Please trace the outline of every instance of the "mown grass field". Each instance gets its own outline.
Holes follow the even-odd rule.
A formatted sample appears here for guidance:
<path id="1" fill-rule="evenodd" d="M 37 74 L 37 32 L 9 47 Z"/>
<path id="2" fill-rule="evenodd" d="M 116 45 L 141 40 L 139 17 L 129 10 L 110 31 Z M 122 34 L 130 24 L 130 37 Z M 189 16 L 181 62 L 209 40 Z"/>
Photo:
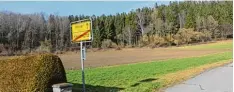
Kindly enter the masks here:
<path id="1" fill-rule="evenodd" d="M 87 91 L 91 91 L 91 92 L 95 91 L 102 92 L 114 92 L 118 91 L 131 92 L 150 92 L 153 90 L 161 88 L 164 83 L 162 82 L 164 81 L 156 81 L 159 80 L 163 76 L 170 73 L 177 72 L 179 71 L 188 69 L 192 67 L 198 67 L 202 65 L 210 64 L 218 62 L 225 62 L 223 61 L 232 59 L 232 53 L 230 50 L 229 52 L 219 53 L 202 56 L 196 57 L 173 59 L 166 60 L 154 62 L 155 61 L 145 63 L 141 63 L 122 65 L 107 67 L 103 67 L 86 69 L 85 72 Z M 68 81 L 74 84 L 74 91 L 80 91 L 82 88 L 81 75 L 81 71 L 79 70 L 67 70 L 66 72 Z M 182 75 L 177 75 L 180 76 L 184 76 Z"/>

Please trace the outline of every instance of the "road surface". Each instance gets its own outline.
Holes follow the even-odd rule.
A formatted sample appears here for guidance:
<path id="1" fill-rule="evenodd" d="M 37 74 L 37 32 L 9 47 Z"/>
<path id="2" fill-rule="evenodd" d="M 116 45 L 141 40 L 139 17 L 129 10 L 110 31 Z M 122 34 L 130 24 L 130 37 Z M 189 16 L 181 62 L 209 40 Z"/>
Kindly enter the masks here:
<path id="1" fill-rule="evenodd" d="M 203 73 L 197 76 L 182 83 L 168 88 L 164 91 L 167 92 L 233 92 L 233 64 L 229 64 L 227 65 L 210 70 Z"/>

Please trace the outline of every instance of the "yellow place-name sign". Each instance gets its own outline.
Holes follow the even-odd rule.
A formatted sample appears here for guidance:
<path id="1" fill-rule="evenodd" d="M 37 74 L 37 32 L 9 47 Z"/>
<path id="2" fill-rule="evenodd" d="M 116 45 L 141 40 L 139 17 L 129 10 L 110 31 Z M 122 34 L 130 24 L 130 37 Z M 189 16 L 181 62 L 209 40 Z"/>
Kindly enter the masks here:
<path id="1" fill-rule="evenodd" d="M 87 41 L 91 40 L 92 36 L 91 38 L 91 21 L 89 20 L 85 21 L 78 22 L 72 23 L 71 24 L 71 37 L 72 35 L 71 39 L 72 37 L 72 42 L 74 42 Z"/>

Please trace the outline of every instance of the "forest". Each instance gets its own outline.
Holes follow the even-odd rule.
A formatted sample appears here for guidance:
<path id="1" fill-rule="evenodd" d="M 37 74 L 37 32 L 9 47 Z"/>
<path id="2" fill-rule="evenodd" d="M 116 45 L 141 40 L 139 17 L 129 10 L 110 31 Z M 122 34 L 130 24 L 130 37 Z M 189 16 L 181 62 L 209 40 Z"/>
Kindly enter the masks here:
<path id="1" fill-rule="evenodd" d="M 77 15 L 61 16 L 54 14 L 47 15 L 43 13 L 25 14 L 16 13 L 9 11 L 0 11 L 0 55 L 10 55 L 25 54 L 33 52 L 46 52 L 69 51 L 73 51 L 79 48 L 79 44 L 73 44 L 70 40 L 70 22 L 91 18 L 93 23 L 92 28 L 94 38 L 92 43 L 86 43 L 86 47 L 91 48 L 100 48 L 104 49 L 109 48 L 143 47 L 148 47 L 155 48 L 159 47 L 176 46 L 220 40 L 228 39 L 233 37 L 233 8 L 232 1 L 189 1 L 179 2 L 175 1 L 168 4 L 170 5 L 159 5 L 155 3 L 154 7 L 145 7 L 136 9 L 129 12 L 118 13 L 114 15 L 107 15 L 95 16 Z"/>

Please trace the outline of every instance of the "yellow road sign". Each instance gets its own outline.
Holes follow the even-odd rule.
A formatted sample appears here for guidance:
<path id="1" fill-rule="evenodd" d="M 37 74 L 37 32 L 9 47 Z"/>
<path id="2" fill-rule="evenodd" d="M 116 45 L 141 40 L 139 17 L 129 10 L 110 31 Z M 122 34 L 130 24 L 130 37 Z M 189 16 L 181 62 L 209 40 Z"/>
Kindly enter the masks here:
<path id="1" fill-rule="evenodd" d="M 91 22 L 90 20 L 86 20 L 86 21 L 77 22 L 71 23 L 71 37 L 72 35 L 71 39 L 72 37 L 72 42 L 74 42 L 87 41 L 91 40 L 92 36 L 91 38 L 91 29 L 92 31 L 91 26 Z"/>

